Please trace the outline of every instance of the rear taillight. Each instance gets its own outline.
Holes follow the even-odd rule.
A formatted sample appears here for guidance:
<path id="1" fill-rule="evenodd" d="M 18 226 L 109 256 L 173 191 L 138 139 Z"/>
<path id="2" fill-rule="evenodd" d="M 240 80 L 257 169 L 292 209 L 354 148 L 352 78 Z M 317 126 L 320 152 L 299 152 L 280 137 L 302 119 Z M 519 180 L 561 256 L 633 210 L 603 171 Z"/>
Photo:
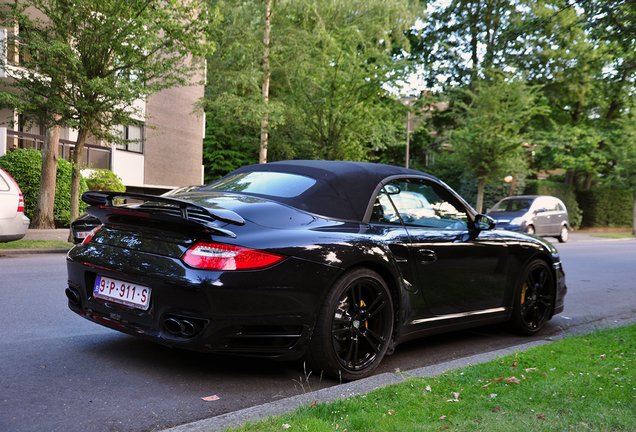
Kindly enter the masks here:
<path id="1" fill-rule="evenodd" d="M 266 268 L 275 264 L 285 259 L 285 256 L 247 248 L 221 244 L 205 242 L 201 242 L 194 245 L 186 251 L 182 258 L 185 263 L 192 267 L 209 270 L 250 270 Z"/>
<path id="2" fill-rule="evenodd" d="M 17 210 L 17 212 L 24 212 L 24 200 L 23 195 L 20 190 L 19 195 L 19 200 Z M 18 189 L 19 191 L 19 188 Z"/>
<path id="3" fill-rule="evenodd" d="M 17 212 L 24 212 L 24 200 L 23 195 L 19 186 L 15 180 L 5 171 L 3 169 L 3 171 L 8 177 L 16 188 L 19 195 L 19 200 L 17 210 Z"/>
<path id="4" fill-rule="evenodd" d="M 97 232 L 102 226 L 103 225 L 99 225 L 92 230 L 90 232 L 84 239 L 81 244 L 83 245 L 89 243 Z"/>

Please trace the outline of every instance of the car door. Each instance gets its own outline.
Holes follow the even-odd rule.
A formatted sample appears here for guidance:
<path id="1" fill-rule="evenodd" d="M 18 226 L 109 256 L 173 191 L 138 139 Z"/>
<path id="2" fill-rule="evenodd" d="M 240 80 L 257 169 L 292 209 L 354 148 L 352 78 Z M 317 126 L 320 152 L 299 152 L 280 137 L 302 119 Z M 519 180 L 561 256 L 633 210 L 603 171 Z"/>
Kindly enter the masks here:
<path id="1" fill-rule="evenodd" d="M 558 231 L 557 234 L 560 234 L 561 230 L 561 227 L 564 225 L 569 226 L 569 220 L 567 211 L 565 206 L 561 200 L 556 199 L 557 203 L 556 208 L 557 216 L 558 224 L 557 222 L 557 227 Z"/>
<path id="2" fill-rule="evenodd" d="M 559 200 L 554 197 L 548 197 L 547 200 L 548 204 L 550 232 L 549 234 L 554 235 L 560 234 L 561 228 L 562 223 L 564 219 L 564 212 Z"/>
<path id="3" fill-rule="evenodd" d="M 550 223 L 550 219 L 551 215 L 548 209 L 548 203 L 546 197 L 538 197 L 534 202 L 531 209 L 533 213 L 533 218 L 532 223 L 535 228 L 535 235 L 549 235 L 551 231 Z"/>
<path id="4" fill-rule="evenodd" d="M 391 181 L 388 196 L 405 227 L 409 238 L 408 247 L 411 261 L 415 267 L 419 291 L 429 312 L 434 316 L 465 313 L 502 307 L 506 277 L 508 251 L 506 245 L 494 231 L 478 231 L 471 227 L 470 210 L 452 193 L 442 185 L 429 179 L 406 178 Z M 413 202 L 426 203 L 425 207 L 409 207 Z M 410 199 L 403 199 L 400 194 L 404 194 Z"/>

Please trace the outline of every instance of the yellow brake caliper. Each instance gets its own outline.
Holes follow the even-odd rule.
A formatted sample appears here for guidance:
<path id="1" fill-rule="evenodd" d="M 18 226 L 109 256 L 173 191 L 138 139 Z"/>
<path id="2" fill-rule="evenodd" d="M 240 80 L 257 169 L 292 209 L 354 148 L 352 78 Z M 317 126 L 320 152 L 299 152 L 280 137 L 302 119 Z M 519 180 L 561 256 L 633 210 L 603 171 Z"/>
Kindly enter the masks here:
<path id="1" fill-rule="evenodd" d="M 360 305 L 362 307 L 366 307 L 366 302 L 365 304 L 364 300 L 361 300 Z M 365 320 L 365 325 L 368 330 L 368 320 Z"/>
<path id="2" fill-rule="evenodd" d="M 527 283 L 524 283 L 524 285 L 522 289 L 521 296 L 521 305 L 523 305 L 525 301 L 526 292 L 527 288 Z"/>

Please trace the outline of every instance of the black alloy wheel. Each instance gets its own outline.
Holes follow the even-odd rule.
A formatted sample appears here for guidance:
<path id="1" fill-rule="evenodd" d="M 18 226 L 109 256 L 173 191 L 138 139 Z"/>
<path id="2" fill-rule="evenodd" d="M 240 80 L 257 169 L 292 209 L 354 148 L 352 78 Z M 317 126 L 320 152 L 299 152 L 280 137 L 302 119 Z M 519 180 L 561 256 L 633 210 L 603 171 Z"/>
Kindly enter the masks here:
<path id="1" fill-rule="evenodd" d="M 518 332 L 524 335 L 533 335 L 539 332 L 551 317 L 555 296 L 555 286 L 553 276 L 548 265 L 543 261 L 538 259 L 531 262 L 524 271 L 515 296 L 515 302 L 511 319 L 512 323 Z"/>
<path id="2" fill-rule="evenodd" d="M 386 353 L 391 341 L 394 315 L 393 304 L 389 290 L 383 279 L 376 273 L 369 269 L 361 268 L 346 273 L 336 281 L 326 298 L 320 314 L 317 319 L 316 326 L 306 358 L 315 373 L 323 371 L 327 375 L 344 380 L 354 380 L 369 376 L 377 367 Z"/>

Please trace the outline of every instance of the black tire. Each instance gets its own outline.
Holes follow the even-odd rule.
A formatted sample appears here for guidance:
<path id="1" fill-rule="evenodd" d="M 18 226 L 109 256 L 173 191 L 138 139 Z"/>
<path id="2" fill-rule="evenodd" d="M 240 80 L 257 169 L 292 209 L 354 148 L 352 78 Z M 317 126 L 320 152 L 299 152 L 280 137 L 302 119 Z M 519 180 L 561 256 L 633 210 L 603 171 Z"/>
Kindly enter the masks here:
<path id="1" fill-rule="evenodd" d="M 538 259 L 531 262 L 525 269 L 519 282 L 515 296 L 512 315 L 510 319 L 511 323 L 518 333 L 525 335 L 533 335 L 539 332 L 551 317 L 554 304 L 555 294 L 555 286 L 554 279 L 549 267 L 544 261 Z"/>
<path id="2" fill-rule="evenodd" d="M 561 230 L 560 234 L 557 238 L 560 243 L 566 243 L 569 237 L 569 231 L 567 226 L 565 225 L 564 224 L 561 228 Z"/>
<path id="3" fill-rule="evenodd" d="M 532 235 L 536 234 L 535 233 L 535 229 L 533 225 L 528 225 L 526 229 L 526 233 Z"/>
<path id="4" fill-rule="evenodd" d="M 374 271 L 362 267 L 348 272 L 338 278 L 327 295 L 317 319 L 314 331 L 305 358 L 311 370 L 316 374 L 323 374 L 346 381 L 359 379 L 369 376 L 379 365 L 391 344 L 394 317 L 393 304 L 389 289 L 383 279 Z"/>

